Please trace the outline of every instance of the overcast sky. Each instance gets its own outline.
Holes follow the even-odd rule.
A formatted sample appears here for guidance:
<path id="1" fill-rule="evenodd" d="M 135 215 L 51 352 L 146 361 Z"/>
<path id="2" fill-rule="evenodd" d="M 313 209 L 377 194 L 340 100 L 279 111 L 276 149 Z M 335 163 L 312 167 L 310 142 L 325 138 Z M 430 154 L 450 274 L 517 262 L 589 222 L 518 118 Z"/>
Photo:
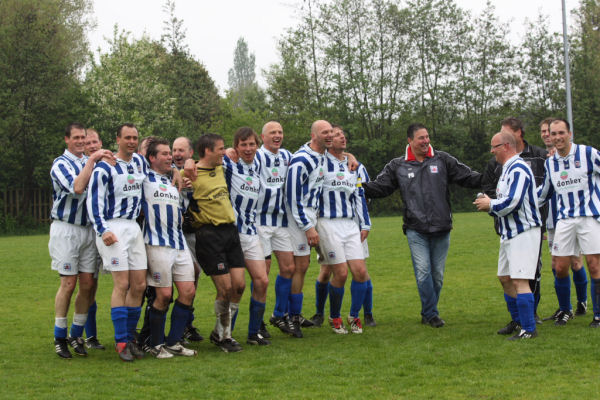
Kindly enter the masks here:
<path id="1" fill-rule="evenodd" d="M 264 84 L 261 70 L 278 61 L 276 45 L 278 38 L 289 28 L 297 25 L 297 8 L 302 0 L 175 0 L 177 17 L 183 20 L 187 35 L 186 42 L 192 54 L 203 63 L 221 92 L 228 88 L 227 74 L 233 63 L 233 53 L 238 37 L 244 37 L 256 57 L 257 75 L 260 84 Z M 105 38 L 112 38 L 114 24 L 118 24 L 119 28 L 129 31 L 136 40 L 144 34 L 154 39 L 159 39 L 163 30 L 163 22 L 166 18 L 163 8 L 165 0 L 94 0 L 94 12 L 97 28 L 89 33 L 90 46 L 94 51 L 100 47 L 104 53 L 109 49 Z M 501 21 L 506 22 L 515 22 L 511 27 L 511 38 L 516 41 L 523 33 L 523 24 L 526 18 L 536 21 L 539 11 L 549 16 L 551 26 L 557 31 L 562 32 L 562 0 L 491 0 Z M 461 8 L 471 10 L 475 15 L 485 7 L 485 0 L 455 0 Z M 577 7 L 579 0 L 566 0 L 567 10 L 571 10 Z"/>

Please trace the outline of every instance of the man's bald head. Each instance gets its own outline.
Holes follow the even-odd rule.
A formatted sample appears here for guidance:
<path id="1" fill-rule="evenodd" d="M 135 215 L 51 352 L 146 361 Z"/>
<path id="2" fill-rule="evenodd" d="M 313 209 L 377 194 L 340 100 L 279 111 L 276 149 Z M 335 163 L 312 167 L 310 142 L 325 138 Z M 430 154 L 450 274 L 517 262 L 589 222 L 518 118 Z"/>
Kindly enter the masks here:
<path id="1" fill-rule="evenodd" d="M 179 169 L 184 168 L 185 161 L 193 156 L 193 147 L 192 143 L 190 139 L 186 137 L 178 137 L 173 143 L 173 147 L 172 151 L 173 157 L 173 161 Z"/>

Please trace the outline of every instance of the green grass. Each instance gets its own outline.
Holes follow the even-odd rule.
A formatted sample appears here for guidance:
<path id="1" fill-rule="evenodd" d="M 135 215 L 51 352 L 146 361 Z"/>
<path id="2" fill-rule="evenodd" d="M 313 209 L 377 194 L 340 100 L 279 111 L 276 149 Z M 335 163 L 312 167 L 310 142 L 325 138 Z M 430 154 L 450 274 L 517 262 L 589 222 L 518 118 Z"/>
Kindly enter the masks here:
<path id="1" fill-rule="evenodd" d="M 496 276 L 498 241 L 487 214 L 456 214 L 439 310 L 448 324 L 440 330 L 420 325 L 420 306 L 406 240 L 401 231 L 401 218 L 376 218 L 369 240 L 371 256 L 368 265 L 374 285 L 376 328 L 366 329 L 363 335 L 337 336 L 325 327 L 304 330 L 305 339 L 293 339 L 271 329 L 272 346 L 257 348 L 246 345 L 240 354 L 225 354 L 206 341 L 192 346 L 200 353 L 195 359 L 158 360 L 149 358 L 131 363 L 120 362 L 113 350 L 91 352 L 87 358 L 61 360 L 52 352 L 53 302 L 58 282 L 56 273 L 50 270 L 46 236 L 0 237 L 0 316 L 0 372 L 0 398 L 149 398 L 374 398 L 476 398 L 489 399 L 596 398 L 600 396 L 598 347 L 600 331 L 587 328 L 592 316 L 577 318 L 561 329 L 545 322 L 539 329 L 540 337 L 532 341 L 513 343 L 495 333 L 510 320 Z M 203 275 L 196 299 L 196 324 L 207 337 L 214 322 L 213 311 L 214 287 Z M 109 275 L 101 275 L 98 296 L 99 338 L 110 347 L 112 339 L 109 305 L 111 282 Z M 540 316 L 550 315 L 556 307 L 548 255 L 545 248 Z M 313 261 L 306 280 L 304 314 L 308 317 L 314 313 L 314 283 L 319 266 Z M 245 293 L 234 335 L 242 344 L 246 333 L 248 297 Z M 272 311 L 274 293 L 270 287 L 267 311 Z M 350 296 L 347 287 L 343 313 L 348 312 Z M 275 267 L 270 278 L 275 282 Z"/>

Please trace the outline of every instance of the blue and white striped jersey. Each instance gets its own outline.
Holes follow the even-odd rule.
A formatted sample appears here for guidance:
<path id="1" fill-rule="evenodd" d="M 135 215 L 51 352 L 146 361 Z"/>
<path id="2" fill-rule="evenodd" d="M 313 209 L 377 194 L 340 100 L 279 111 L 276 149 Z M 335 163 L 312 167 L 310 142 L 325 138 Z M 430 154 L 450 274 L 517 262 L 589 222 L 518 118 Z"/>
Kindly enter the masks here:
<path id="1" fill-rule="evenodd" d="M 223 164 L 225 171 L 225 178 L 230 196 L 231 203 L 235 212 L 237 229 L 239 233 L 251 235 L 257 234 L 255 223 L 256 215 L 256 209 L 258 202 L 261 185 L 259 176 L 261 172 L 260 164 L 255 158 L 251 164 L 247 164 L 240 158 L 236 164 L 225 155 L 223 159 Z"/>
<path id="2" fill-rule="evenodd" d="M 74 193 L 74 181 L 82 170 L 89 157 L 85 155 L 79 158 L 66 149 L 63 154 L 55 159 L 51 168 L 50 173 L 53 189 L 53 204 L 51 212 L 51 219 L 82 226 L 86 226 L 90 223 L 85 205 L 87 190 L 80 194 Z"/>
<path id="3" fill-rule="evenodd" d="M 548 201 L 548 214 L 546 219 L 546 223 L 545 225 L 547 230 L 555 229 L 556 223 L 558 219 L 558 210 L 557 206 L 556 193 L 554 193 Z"/>
<path id="4" fill-rule="evenodd" d="M 341 161 L 329 153 L 326 153 L 325 168 L 325 177 L 322 189 L 321 198 L 319 204 L 319 218 L 347 218 L 352 219 L 357 216 L 361 230 L 370 230 L 370 223 L 366 209 L 366 200 L 364 197 L 364 192 L 357 186 L 359 177 L 357 171 L 350 171 L 347 158 Z M 367 221 L 364 220 L 366 211 Z"/>
<path id="5" fill-rule="evenodd" d="M 541 214 L 539 213 L 537 191 L 535 185 L 535 178 L 531 169 L 524 160 L 516 155 L 507 160 L 503 166 L 501 175 L 496 188 L 496 199 L 491 199 L 491 207 L 490 214 L 497 216 L 499 221 L 499 228 L 502 241 L 513 238 L 517 235 L 526 231 L 534 227 L 541 226 Z"/>
<path id="6" fill-rule="evenodd" d="M 556 195 L 557 220 L 582 216 L 589 216 L 600 220 L 600 152 L 592 147 L 573 143 L 569 153 L 565 158 L 556 153 L 546 160 L 544 181 L 538 191 L 541 205 L 549 200 L 552 196 Z"/>
<path id="7" fill-rule="evenodd" d="M 285 201 L 284 190 L 288 167 L 292 156 L 290 152 L 284 149 L 279 149 L 277 154 L 272 153 L 263 146 L 257 151 L 255 159 L 260 163 L 261 167 L 260 179 L 261 185 L 259 198 L 257 208 L 257 224 L 261 226 L 271 226 L 288 227 L 288 218 L 286 210 Z"/>
<path id="8" fill-rule="evenodd" d="M 357 178 L 357 186 L 359 190 L 359 197 L 357 197 L 356 211 L 357 215 L 358 223 L 361 230 L 370 230 L 371 226 L 371 223 L 367 205 L 366 197 L 364 193 L 364 188 L 362 187 L 362 183 L 367 183 L 370 179 L 368 173 L 366 169 L 363 165 L 359 163 L 357 170 L 358 177 Z"/>
<path id="9" fill-rule="evenodd" d="M 306 231 L 314 226 L 307 217 L 306 212 L 307 208 L 314 210 L 314 215 L 318 215 L 319 202 L 325 175 L 324 166 L 325 155 L 314 151 L 310 148 L 309 143 L 305 143 L 292 157 L 288 170 L 286 181 L 286 200 L 289 207 L 289 211 L 296 222 L 299 228 Z"/>
<path id="10" fill-rule="evenodd" d="M 147 174 L 147 167 L 141 155 L 134 153 L 129 163 L 117 158 L 116 166 L 112 166 L 102 161 L 96 164 L 88 188 L 87 208 L 96 232 L 101 235 L 107 230 L 106 221 L 118 218 L 134 220 L 138 217 L 140 211 L 142 195 L 142 186 Z"/>
<path id="11" fill-rule="evenodd" d="M 154 170 L 150 169 L 146 178 L 143 182 L 143 194 L 142 207 L 144 214 L 144 225 L 143 230 L 144 240 L 146 244 L 157 246 L 167 246 L 179 250 L 187 249 L 186 243 L 182 229 L 183 217 L 186 208 L 184 199 L 185 195 L 179 193 L 178 189 L 172 185 L 170 177 L 160 174 Z"/>

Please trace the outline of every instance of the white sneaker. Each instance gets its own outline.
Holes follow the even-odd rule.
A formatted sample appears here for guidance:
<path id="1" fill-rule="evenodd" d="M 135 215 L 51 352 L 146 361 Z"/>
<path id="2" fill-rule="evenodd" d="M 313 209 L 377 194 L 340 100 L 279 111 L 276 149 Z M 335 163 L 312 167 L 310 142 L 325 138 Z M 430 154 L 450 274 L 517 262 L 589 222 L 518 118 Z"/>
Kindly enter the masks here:
<path id="1" fill-rule="evenodd" d="M 159 359 L 164 359 L 173 358 L 174 356 L 172 353 L 166 350 L 163 344 L 161 344 L 151 348 L 149 352 L 156 358 Z"/>
<path id="2" fill-rule="evenodd" d="M 187 356 L 189 357 L 198 355 L 196 350 L 186 348 L 179 343 L 175 343 L 177 344 L 171 346 L 167 346 L 165 345 L 166 350 L 172 354 L 174 355 Z"/>
<path id="3" fill-rule="evenodd" d="M 363 333 L 362 323 L 360 319 L 361 318 L 355 318 L 348 314 L 347 321 L 350 326 L 351 332 L 355 334 L 359 334 Z"/>

